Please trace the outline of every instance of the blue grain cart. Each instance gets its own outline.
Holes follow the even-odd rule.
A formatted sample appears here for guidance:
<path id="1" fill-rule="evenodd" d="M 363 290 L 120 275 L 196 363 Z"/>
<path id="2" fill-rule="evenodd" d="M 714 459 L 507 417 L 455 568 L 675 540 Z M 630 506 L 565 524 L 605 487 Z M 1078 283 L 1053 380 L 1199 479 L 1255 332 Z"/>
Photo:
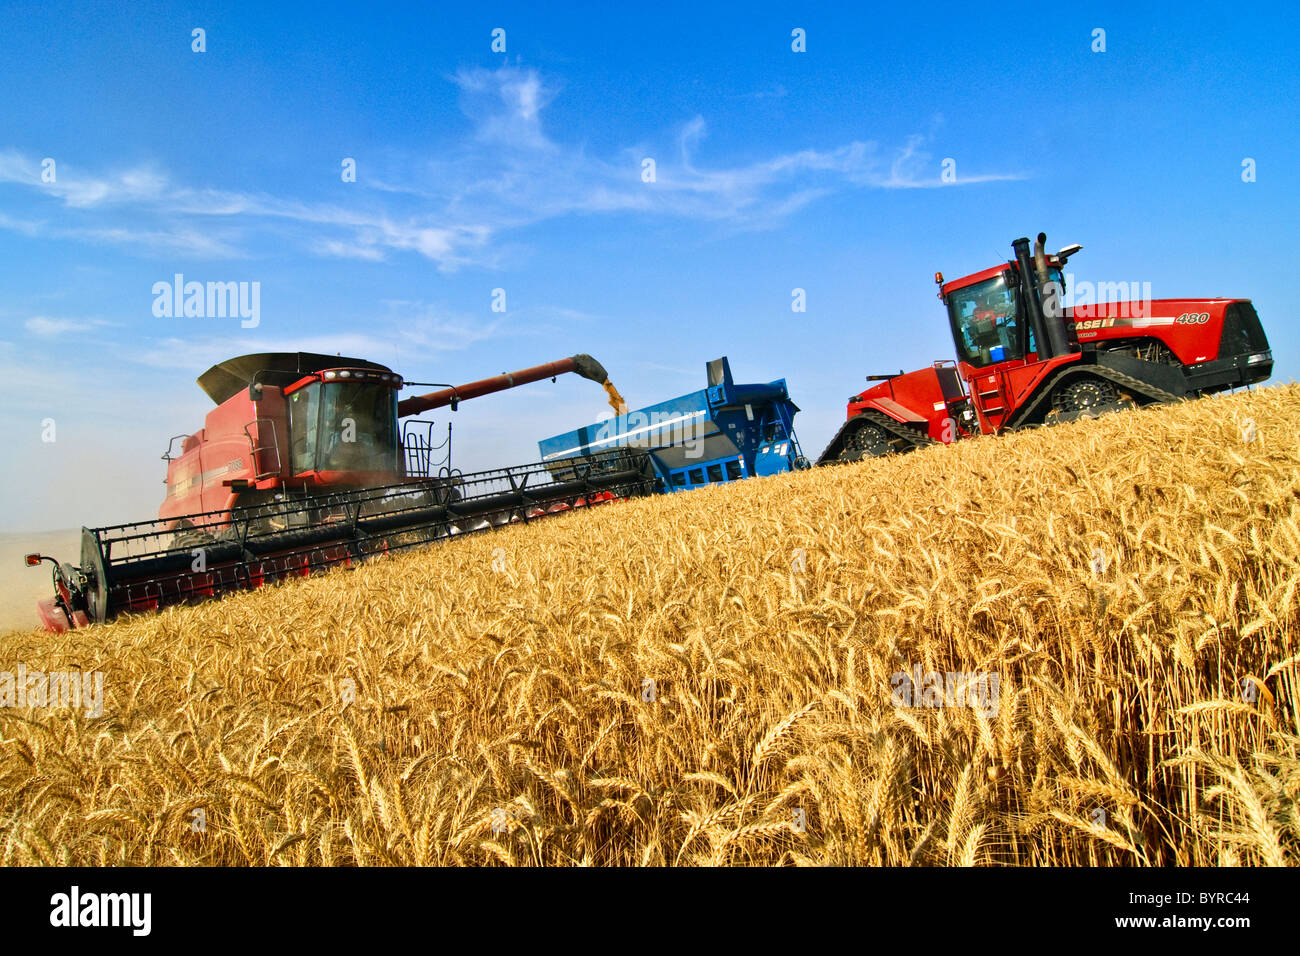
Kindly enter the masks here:
<path id="1" fill-rule="evenodd" d="M 671 492 L 807 467 L 794 431 L 793 416 L 800 410 L 790 399 L 784 379 L 764 384 L 735 384 L 726 356 L 707 363 L 707 388 L 539 441 L 540 455 L 556 479 L 561 481 L 577 459 L 624 446 L 648 450 L 659 490 Z"/>

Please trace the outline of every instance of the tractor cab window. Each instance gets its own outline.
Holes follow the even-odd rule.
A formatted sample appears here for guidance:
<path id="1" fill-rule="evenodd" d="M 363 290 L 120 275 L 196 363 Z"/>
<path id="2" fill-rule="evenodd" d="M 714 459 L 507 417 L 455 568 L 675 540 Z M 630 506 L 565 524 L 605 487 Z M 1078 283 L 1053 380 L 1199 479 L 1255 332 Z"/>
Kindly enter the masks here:
<path id="1" fill-rule="evenodd" d="M 293 472 L 299 474 L 308 471 L 398 471 L 396 391 L 390 387 L 377 384 L 342 381 L 309 384 L 290 395 L 290 416 Z"/>
<path id="2" fill-rule="evenodd" d="M 981 367 L 1012 359 L 1023 358 L 1016 289 L 1007 286 L 1004 276 L 999 276 L 950 293 L 947 302 L 957 352 L 964 362 Z M 1032 335 L 1028 350 L 1033 351 Z"/>

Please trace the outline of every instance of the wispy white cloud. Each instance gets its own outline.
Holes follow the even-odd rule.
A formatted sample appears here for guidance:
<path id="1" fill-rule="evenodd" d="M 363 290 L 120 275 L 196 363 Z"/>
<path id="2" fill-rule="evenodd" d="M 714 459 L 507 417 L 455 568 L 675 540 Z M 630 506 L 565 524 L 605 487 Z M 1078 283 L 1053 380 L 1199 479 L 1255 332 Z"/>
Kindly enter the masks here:
<path id="1" fill-rule="evenodd" d="M 386 312 L 373 319 L 367 331 L 300 335 L 290 333 L 267 335 L 262 330 L 219 334 L 193 334 L 189 332 L 152 337 L 143 344 L 120 350 L 119 360 L 162 369 L 201 370 L 235 355 L 263 352 L 316 352 L 357 356 L 380 362 L 415 361 L 454 351 L 465 350 L 478 343 L 500 337 L 507 330 L 505 317 L 486 320 L 461 314 L 434 303 L 410 300 L 383 300 Z"/>
<path id="2" fill-rule="evenodd" d="M 145 345 L 132 348 L 120 357 L 126 361 L 159 369 L 180 369 L 193 374 L 237 355 L 266 352 L 319 352 L 327 354 L 337 353 L 368 358 L 392 350 L 392 343 L 381 336 L 359 333 L 341 333 L 321 336 L 300 337 L 290 336 L 271 338 L 249 335 L 200 336 L 190 337 L 174 336 L 151 339 Z"/>
<path id="3" fill-rule="evenodd" d="M 401 157 L 388 152 L 343 200 L 327 201 L 179 185 L 151 165 L 94 174 L 60 163 L 54 183 L 43 183 L 41 161 L 11 149 L 0 152 L 0 184 L 23 185 L 60 203 L 64 216 L 0 216 L 0 228 L 26 235 L 133 246 L 158 254 L 207 259 L 252 256 L 289 243 L 314 256 L 377 262 L 411 252 L 449 271 L 468 264 L 493 265 L 499 261 L 504 235 L 527 225 L 570 216 L 631 214 L 706 223 L 727 230 L 760 229 L 778 225 L 822 198 L 853 189 L 905 189 L 961 186 L 1023 177 L 1017 172 L 962 173 L 955 184 L 942 183 L 939 165 L 925 148 L 934 133 L 914 135 L 893 148 L 871 140 L 785 152 L 743 164 L 707 163 L 700 157 L 708 126 L 703 117 L 692 117 L 662 141 L 635 144 L 610 157 L 591 156 L 581 144 L 562 142 L 547 133 L 545 111 L 560 93 L 560 85 L 533 69 L 508 66 L 493 70 L 468 68 L 450 77 L 470 126 L 469 136 L 436 157 Z M 655 159 L 655 181 L 642 181 L 642 160 Z M 779 87 L 749 95 L 780 97 L 786 92 Z"/>
<path id="4" fill-rule="evenodd" d="M 30 332 L 35 335 L 44 337 L 86 332 L 113 324 L 104 320 L 92 318 L 80 318 L 76 319 L 62 318 L 55 318 L 44 316 L 34 316 L 27 319 L 24 323 L 24 327 Z"/>
<path id="5" fill-rule="evenodd" d="M 922 147 L 929 137 L 918 134 L 910 137 L 898 152 L 890 165 L 888 177 L 870 184 L 892 189 L 929 188 L 949 188 L 959 185 L 969 185 L 1001 181 L 1013 181 L 1027 178 L 1021 173 L 983 173 L 969 174 L 963 168 L 951 182 L 945 182 L 939 173 L 940 164 Z"/>
<path id="6" fill-rule="evenodd" d="M 786 89 L 783 84 L 777 83 L 769 88 L 744 93 L 734 94 L 730 94 L 729 98 L 736 98 L 750 100 L 779 99 L 786 97 L 788 94 Z"/>
<path id="7" fill-rule="evenodd" d="M 493 71 L 478 69 L 460 71 L 449 79 L 459 88 L 461 109 L 475 126 L 475 136 L 478 141 L 519 149 L 553 151 L 558 148 L 542 131 L 541 112 L 556 97 L 557 89 L 545 83 L 537 71 L 506 67 Z"/>
<path id="8" fill-rule="evenodd" d="M 136 247 L 154 254 L 173 255 L 211 259 L 243 258 L 248 254 L 235 246 L 237 238 L 233 236 L 224 238 L 209 230 L 202 230 L 188 226 L 147 228 L 119 225 L 81 225 L 53 224 L 47 219 L 22 219 L 0 213 L 0 228 L 34 239 L 70 240 Z"/>
<path id="9" fill-rule="evenodd" d="M 22 155 L 14 149 L 0 151 L 0 181 L 37 186 L 50 195 L 59 198 L 69 207 L 86 208 L 107 203 L 124 203 L 145 201 L 161 197 L 168 189 L 166 178 L 152 167 L 144 166 L 108 174 L 90 175 L 77 167 L 55 161 L 48 165 L 45 158 L 38 159 Z"/>
<path id="10" fill-rule="evenodd" d="M 385 258 L 382 248 L 374 245 L 362 245 L 354 241 L 347 241 L 335 239 L 319 239 L 312 243 L 313 252 L 321 256 L 335 258 L 349 258 L 370 261 L 381 261 Z"/>

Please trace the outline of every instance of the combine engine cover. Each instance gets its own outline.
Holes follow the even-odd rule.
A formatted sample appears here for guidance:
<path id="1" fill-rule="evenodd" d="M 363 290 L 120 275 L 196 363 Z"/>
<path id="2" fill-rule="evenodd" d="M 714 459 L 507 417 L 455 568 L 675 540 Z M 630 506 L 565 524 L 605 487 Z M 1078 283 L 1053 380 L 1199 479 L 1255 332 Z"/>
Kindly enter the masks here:
<path id="1" fill-rule="evenodd" d="M 567 474 L 576 455 L 586 458 L 617 448 L 646 450 L 663 491 L 676 491 L 807 467 L 793 429 L 793 418 L 799 409 L 790 399 L 784 379 L 765 384 L 735 384 L 726 356 L 707 364 L 708 382 L 707 388 L 539 441 L 540 455 L 557 477 Z"/>

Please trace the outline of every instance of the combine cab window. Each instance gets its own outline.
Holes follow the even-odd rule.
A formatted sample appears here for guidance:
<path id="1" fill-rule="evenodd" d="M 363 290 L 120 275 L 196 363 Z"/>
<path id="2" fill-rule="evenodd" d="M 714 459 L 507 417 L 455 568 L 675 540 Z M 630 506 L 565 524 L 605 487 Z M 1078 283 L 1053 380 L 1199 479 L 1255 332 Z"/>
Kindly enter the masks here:
<path id="1" fill-rule="evenodd" d="M 291 471 L 296 474 L 314 470 L 319 418 L 320 384 L 314 383 L 297 390 L 289 396 L 291 443 Z"/>
<path id="2" fill-rule="evenodd" d="M 398 468 L 396 393 L 392 388 L 376 384 L 345 382 L 317 382 L 298 390 L 290 396 L 290 411 L 293 472 L 298 473 L 309 471 L 375 471 L 396 472 Z"/>
<path id="3" fill-rule="evenodd" d="M 320 424 L 318 470 L 349 471 L 395 471 L 397 466 L 396 449 L 396 392 L 391 388 L 379 385 L 341 382 L 324 384 Z"/>
<path id="4" fill-rule="evenodd" d="M 1014 288 L 1009 288 L 1002 275 L 948 294 L 947 301 L 957 351 L 963 361 L 981 367 L 1012 359 L 1023 358 L 1018 316 L 1017 299 Z"/>

